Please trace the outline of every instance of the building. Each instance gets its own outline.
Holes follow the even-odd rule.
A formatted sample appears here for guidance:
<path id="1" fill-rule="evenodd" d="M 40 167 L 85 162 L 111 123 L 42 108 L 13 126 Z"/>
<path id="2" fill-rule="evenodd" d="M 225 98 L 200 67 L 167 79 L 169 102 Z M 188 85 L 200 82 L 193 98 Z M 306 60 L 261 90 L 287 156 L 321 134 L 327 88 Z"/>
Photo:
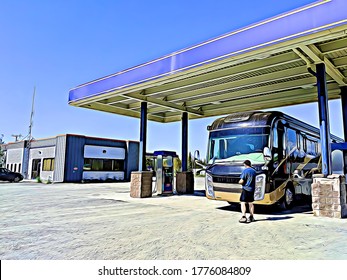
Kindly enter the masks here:
<path id="1" fill-rule="evenodd" d="M 135 141 L 129 141 L 91 137 L 79 135 L 67 134 L 44 139 L 32 140 L 28 146 L 28 140 L 6 144 L 3 146 L 6 156 L 5 165 L 9 170 L 22 173 L 28 179 L 33 179 L 40 178 L 40 180 L 50 182 L 83 182 L 106 181 L 130 181 L 130 177 L 131 171 L 137 171 L 139 159 L 139 143 Z"/>

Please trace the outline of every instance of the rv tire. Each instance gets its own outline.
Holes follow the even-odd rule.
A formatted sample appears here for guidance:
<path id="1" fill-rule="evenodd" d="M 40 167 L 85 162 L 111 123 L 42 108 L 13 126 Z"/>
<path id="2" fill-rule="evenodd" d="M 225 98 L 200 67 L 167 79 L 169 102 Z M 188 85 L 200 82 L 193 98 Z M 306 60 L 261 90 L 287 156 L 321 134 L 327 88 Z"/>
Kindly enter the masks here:
<path id="1" fill-rule="evenodd" d="M 290 209 L 294 206 L 295 198 L 295 192 L 294 188 L 292 184 L 288 184 L 285 189 L 285 191 L 284 195 L 280 204 L 281 208 L 281 209 L 285 210 L 289 210 Z"/>

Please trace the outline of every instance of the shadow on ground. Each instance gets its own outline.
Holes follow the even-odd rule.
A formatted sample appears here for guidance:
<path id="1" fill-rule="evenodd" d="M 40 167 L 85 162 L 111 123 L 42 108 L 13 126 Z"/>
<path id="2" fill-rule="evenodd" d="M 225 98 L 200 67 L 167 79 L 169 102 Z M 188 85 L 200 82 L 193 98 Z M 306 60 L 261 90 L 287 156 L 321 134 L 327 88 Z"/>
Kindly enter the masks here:
<path id="1" fill-rule="evenodd" d="M 268 214 L 281 216 L 284 215 L 299 213 L 312 215 L 313 214 L 311 204 L 309 204 L 302 202 L 297 202 L 292 209 L 286 210 L 281 210 L 279 206 L 275 205 L 271 206 L 257 205 L 255 205 L 255 213 L 260 214 Z M 223 211 L 242 212 L 239 204 L 234 204 L 230 205 L 228 205 L 221 207 L 216 208 Z M 247 208 L 247 212 L 249 212 L 248 207 Z M 275 217 L 271 219 L 275 220 Z"/>

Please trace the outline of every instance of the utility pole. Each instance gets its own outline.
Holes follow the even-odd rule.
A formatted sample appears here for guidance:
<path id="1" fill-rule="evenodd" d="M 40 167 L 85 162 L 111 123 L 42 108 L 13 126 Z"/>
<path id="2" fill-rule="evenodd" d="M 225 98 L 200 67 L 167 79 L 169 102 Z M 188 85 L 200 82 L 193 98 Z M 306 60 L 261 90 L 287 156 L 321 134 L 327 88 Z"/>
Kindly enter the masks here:
<path id="1" fill-rule="evenodd" d="M 20 138 L 24 136 L 20 134 L 12 134 L 11 136 L 15 138 L 15 142 L 19 141 L 18 140 L 18 138 Z"/>

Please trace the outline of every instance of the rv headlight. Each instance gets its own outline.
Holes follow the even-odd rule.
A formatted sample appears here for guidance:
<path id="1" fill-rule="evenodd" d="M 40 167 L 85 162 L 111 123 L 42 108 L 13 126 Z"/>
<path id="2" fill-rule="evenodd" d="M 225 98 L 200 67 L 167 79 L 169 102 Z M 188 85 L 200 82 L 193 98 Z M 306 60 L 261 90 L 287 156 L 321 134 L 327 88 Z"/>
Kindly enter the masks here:
<path id="1" fill-rule="evenodd" d="M 213 181 L 212 176 L 207 173 L 206 172 L 205 182 L 206 190 L 209 196 L 214 197 L 213 185 Z"/>
<path id="2" fill-rule="evenodd" d="M 254 199 L 254 200 L 259 201 L 257 200 L 262 200 L 264 199 L 265 191 L 266 180 L 266 176 L 265 174 L 261 174 L 256 176 Z"/>

